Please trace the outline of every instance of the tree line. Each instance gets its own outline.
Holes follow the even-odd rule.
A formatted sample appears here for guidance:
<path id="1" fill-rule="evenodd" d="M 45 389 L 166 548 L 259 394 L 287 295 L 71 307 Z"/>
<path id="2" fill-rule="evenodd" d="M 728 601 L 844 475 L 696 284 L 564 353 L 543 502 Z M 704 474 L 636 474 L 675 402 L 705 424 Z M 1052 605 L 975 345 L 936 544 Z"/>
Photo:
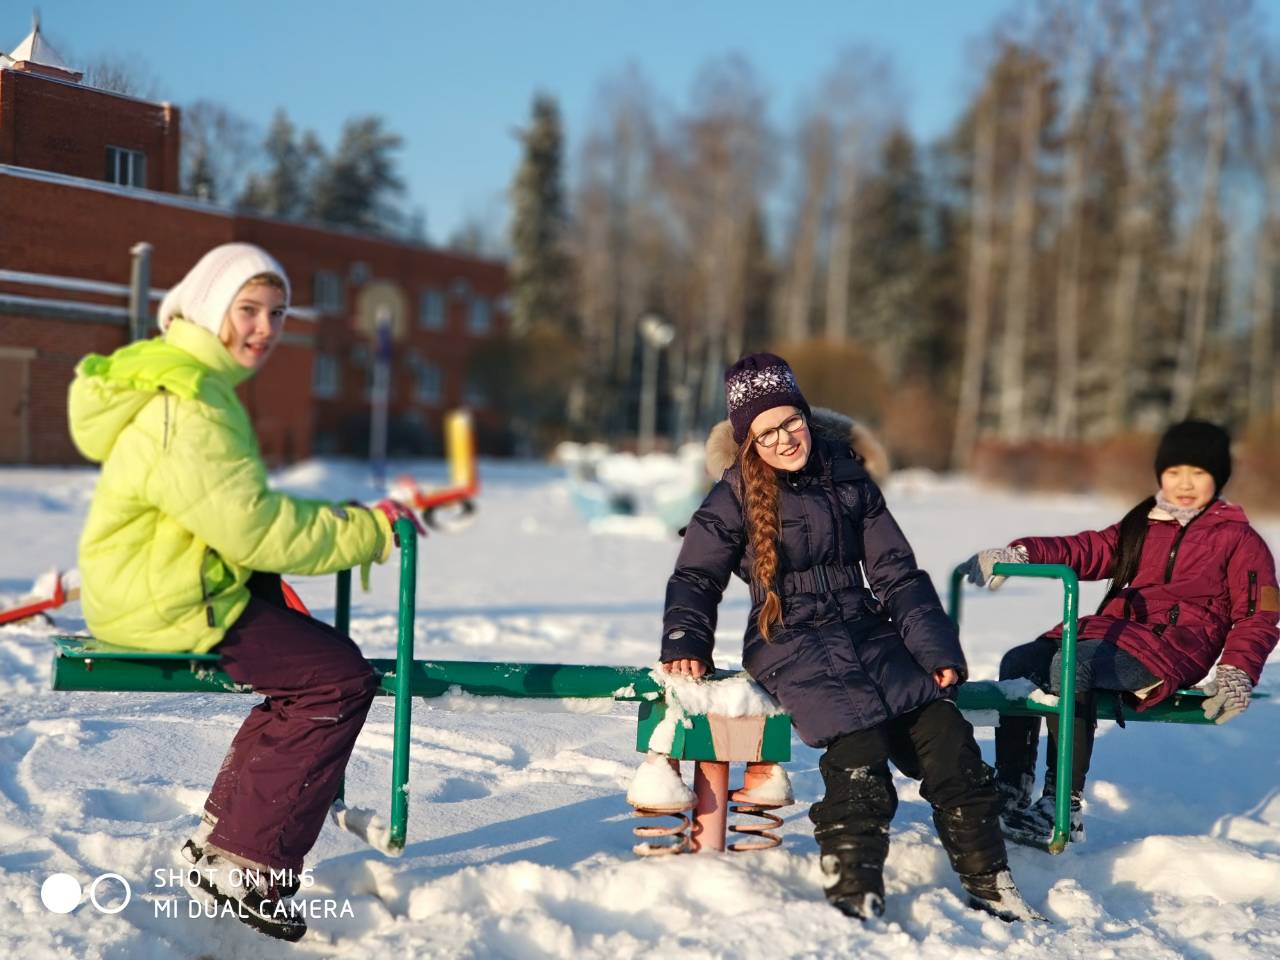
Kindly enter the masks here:
<path id="1" fill-rule="evenodd" d="M 1280 409 L 1275 296 L 1280 226 L 1280 62 L 1262 40 L 1261 13 L 1250 0 L 1042 0 L 995 24 L 979 46 L 960 111 L 946 134 L 920 144 L 906 127 L 891 61 L 873 49 L 851 48 L 838 57 L 788 124 L 774 124 L 765 87 L 749 62 L 733 56 L 707 62 L 684 105 L 665 104 L 634 67 L 603 81 L 584 135 L 569 153 L 553 97 L 538 97 L 525 135 L 526 155 L 512 187 L 512 260 L 517 332 L 558 362 L 554 399 L 540 394 L 548 431 L 559 419 L 580 435 L 626 437 L 636 429 L 642 347 L 639 320 L 656 312 L 678 331 L 662 358 L 663 422 L 669 434 L 690 436 L 721 414 L 720 371 L 743 351 L 773 347 L 794 360 L 805 382 L 821 384 L 819 400 L 885 426 L 902 459 L 934 466 L 966 467 L 979 443 L 1087 442 L 1159 428 L 1190 413 L 1264 430 Z"/>

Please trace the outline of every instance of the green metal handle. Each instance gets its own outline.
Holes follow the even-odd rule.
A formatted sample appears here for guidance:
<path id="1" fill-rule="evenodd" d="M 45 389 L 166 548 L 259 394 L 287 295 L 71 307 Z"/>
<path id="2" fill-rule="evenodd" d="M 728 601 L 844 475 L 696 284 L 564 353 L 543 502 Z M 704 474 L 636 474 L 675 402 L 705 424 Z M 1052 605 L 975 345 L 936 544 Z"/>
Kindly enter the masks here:
<path id="1" fill-rule="evenodd" d="M 390 847 L 398 851 L 404 848 L 407 832 L 409 755 L 412 705 L 411 684 L 411 668 L 413 663 L 416 604 L 417 557 L 417 532 L 411 520 L 402 518 L 396 521 L 395 530 L 400 546 L 400 575 L 393 739 L 393 754 Z"/>
<path id="2" fill-rule="evenodd" d="M 1063 587 L 1063 629 L 1061 645 L 1060 693 L 1056 711 L 1059 722 L 1054 831 L 1049 844 L 1049 853 L 1058 854 L 1064 850 L 1068 841 L 1070 806 L 1071 774 L 1074 755 L 1075 687 L 1079 600 L 1079 580 L 1074 570 L 1065 564 L 1007 563 L 1000 562 L 993 565 L 993 575 L 1061 580 Z M 960 623 L 962 585 L 967 566 L 963 563 L 952 571 L 950 597 L 950 616 L 958 627 Z"/>

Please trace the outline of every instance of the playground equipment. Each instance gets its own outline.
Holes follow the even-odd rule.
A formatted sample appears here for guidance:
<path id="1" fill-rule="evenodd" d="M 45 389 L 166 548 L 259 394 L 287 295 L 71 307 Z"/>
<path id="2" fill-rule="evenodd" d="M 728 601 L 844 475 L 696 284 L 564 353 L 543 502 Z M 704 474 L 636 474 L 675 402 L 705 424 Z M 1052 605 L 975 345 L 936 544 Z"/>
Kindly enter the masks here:
<path id="1" fill-rule="evenodd" d="M 42 595 L 43 591 L 37 590 L 21 600 L 14 606 L 0 611 L 0 625 L 16 623 L 44 614 L 49 610 L 54 609 L 79 598 L 79 586 L 75 579 L 78 573 L 64 574 L 55 570 L 53 574 L 53 583 L 52 592 L 49 596 Z M 73 582 L 67 583 L 68 578 Z"/>
<path id="2" fill-rule="evenodd" d="M 1038 717 L 1056 716 L 1059 721 L 1057 767 L 1058 771 L 1071 771 L 1074 751 L 1073 724 L 1075 717 L 1075 676 L 1079 605 L 1079 586 L 1077 574 L 1068 566 L 1060 564 L 1022 564 L 996 563 L 993 570 L 995 576 L 1060 580 L 1063 587 L 1060 696 L 1011 696 L 1004 685 L 990 681 L 969 682 L 960 687 L 958 704 L 965 711 L 996 711 L 1002 715 Z M 1122 695 L 1109 691 L 1098 691 L 1096 695 L 1099 715 L 1122 717 L 1126 722 L 1169 722 L 1193 724 L 1214 724 L 1203 713 L 1204 692 L 1197 689 L 1180 689 L 1173 696 L 1140 713 Z M 1055 825 L 1047 850 L 1054 854 L 1062 853 L 1068 843 L 1070 776 L 1060 775 L 1055 784 Z M 954 569 L 951 576 L 949 611 L 954 623 L 960 625 L 962 590 L 967 566 L 961 564 Z M 1253 693 L 1253 699 L 1263 699 L 1267 694 Z"/>
<path id="3" fill-rule="evenodd" d="M 403 849 L 407 835 L 409 753 L 413 697 L 435 698 L 451 693 L 519 698 L 604 698 L 641 703 L 637 749 L 648 752 L 654 732 L 668 715 L 663 689 L 648 668 L 578 665 L 414 660 L 417 565 L 417 542 L 410 521 L 403 519 L 395 524 L 401 547 L 396 658 L 370 660 L 380 677 L 379 695 L 394 697 L 390 828 L 383 849 L 392 855 Z M 723 719 L 679 714 L 668 751 L 673 758 L 696 761 L 699 773 L 694 776 L 702 798 L 693 819 L 694 837 L 680 839 L 681 849 L 725 850 L 726 801 L 740 800 L 734 812 L 765 817 L 767 823 L 734 826 L 735 831 L 756 836 L 755 846 L 771 846 L 780 841 L 767 829 L 782 822 L 765 811 L 778 805 L 752 802 L 751 788 L 770 773 L 771 764 L 790 759 L 790 719 L 786 716 Z M 218 669 L 218 654 L 144 652 L 106 644 L 87 636 L 56 636 L 51 682 L 53 690 L 83 692 L 253 693 Z M 350 632 L 351 571 L 338 573 L 334 625 L 343 632 Z M 731 792 L 727 788 L 729 761 L 749 761 L 744 788 Z M 745 841 L 734 848 L 750 848 Z"/>
<path id="4" fill-rule="evenodd" d="M 413 697 L 439 697 L 449 693 L 518 698 L 605 698 L 639 703 L 637 750 L 664 756 L 671 763 L 694 762 L 695 799 L 672 809 L 641 805 L 636 813 L 645 818 L 674 817 L 676 826 L 642 826 L 635 831 L 643 839 L 667 838 L 667 844 L 639 843 L 641 854 L 768 848 L 780 842 L 772 830 L 783 822 L 772 811 L 791 802 L 759 787 L 777 774 L 773 766 L 790 760 L 790 717 L 781 713 L 745 717 L 687 713 L 649 668 L 578 665 L 414 660 L 417 542 L 409 519 L 395 524 L 401 545 L 397 657 L 370 661 L 381 678 L 378 694 L 394 698 L 390 828 L 383 849 L 392 854 L 404 848 L 407 830 L 409 752 Z M 143 652 L 104 644 L 91 637 L 56 636 L 52 688 L 64 691 L 252 693 L 219 670 L 217 652 L 203 654 Z M 1070 770 L 1073 752 L 1074 678 L 1079 586 L 1075 572 L 1063 565 L 996 564 L 996 575 L 1060 580 L 1063 586 L 1063 697 L 1023 696 L 994 681 L 970 681 L 959 688 L 958 705 L 967 712 L 994 711 L 1004 715 L 1059 716 L 1058 769 Z M 1100 707 L 1119 711 L 1127 720 L 1203 723 L 1203 691 L 1182 689 L 1174 696 L 1141 714 L 1109 694 L 1099 695 Z M 1069 777 L 1058 778 L 1055 827 L 1048 851 L 1060 854 L 1068 841 Z M 338 573 L 334 626 L 349 633 L 351 579 L 349 570 Z M 959 624 L 963 570 L 957 567 L 951 579 L 950 612 Z M 747 763 L 743 788 L 728 789 L 729 763 Z M 759 819 L 730 827 L 726 816 L 730 812 Z M 727 846 L 728 829 L 747 837 Z M 711 684 L 734 676 L 720 672 Z"/>
<path id="5" fill-rule="evenodd" d="M 680 805 L 660 805 L 631 799 L 637 816 L 644 818 L 675 817 L 677 825 L 636 827 L 633 832 L 642 839 L 662 837 L 671 840 L 667 844 L 639 843 L 633 848 L 638 855 L 649 856 L 694 851 L 747 851 L 767 849 L 781 844 L 781 838 L 771 831 L 784 821 L 770 811 L 791 804 L 789 783 L 783 797 L 764 789 L 774 778 L 786 779 L 780 764 L 790 760 L 791 722 L 787 714 L 732 716 L 714 713 L 687 715 L 673 699 L 642 701 L 638 713 L 637 751 L 665 757 L 678 774 L 680 760 L 694 761 L 694 789 L 692 799 Z M 746 762 L 743 787 L 731 790 L 729 786 L 730 762 Z M 752 838 L 726 844 L 728 829 Z M 729 813 L 759 819 L 728 824 Z"/>
<path id="6" fill-rule="evenodd" d="M 479 491 L 479 477 L 476 462 L 476 451 L 472 416 L 467 410 L 454 410 L 445 417 L 445 441 L 450 479 L 447 487 L 436 489 L 425 489 L 419 486 L 411 475 L 401 475 L 392 488 L 392 496 L 412 506 L 421 513 L 424 521 L 431 528 L 441 530 L 455 530 L 466 524 L 475 513 L 475 498 Z"/>

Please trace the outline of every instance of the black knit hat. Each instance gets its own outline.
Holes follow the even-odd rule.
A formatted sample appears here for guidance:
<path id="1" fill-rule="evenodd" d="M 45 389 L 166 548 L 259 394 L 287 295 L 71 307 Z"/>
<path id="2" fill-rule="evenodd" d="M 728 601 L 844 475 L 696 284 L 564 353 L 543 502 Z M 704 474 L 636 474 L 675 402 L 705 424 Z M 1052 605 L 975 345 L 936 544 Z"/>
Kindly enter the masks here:
<path id="1" fill-rule="evenodd" d="M 1167 430 L 1160 441 L 1155 460 L 1155 472 L 1158 481 L 1166 469 L 1174 466 L 1187 465 L 1198 467 L 1210 473 L 1214 479 L 1217 493 L 1221 493 L 1230 478 L 1232 470 L 1229 434 L 1222 428 L 1209 422 L 1197 420 L 1187 420 L 1172 426 Z"/>
<path id="2" fill-rule="evenodd" d="M 741 444 L 749 434 L 750 426 L 755 417 L 762 412 L 776 407 L 791 405 L 797 407 L 808 417 L 811 413 L 809 406 L 800 391 L 793 372 L 785 360 L 771 353 L 757 353 L 746 356 L 727 369 L 724 376 L 726 404 L 736 443 Z"/>

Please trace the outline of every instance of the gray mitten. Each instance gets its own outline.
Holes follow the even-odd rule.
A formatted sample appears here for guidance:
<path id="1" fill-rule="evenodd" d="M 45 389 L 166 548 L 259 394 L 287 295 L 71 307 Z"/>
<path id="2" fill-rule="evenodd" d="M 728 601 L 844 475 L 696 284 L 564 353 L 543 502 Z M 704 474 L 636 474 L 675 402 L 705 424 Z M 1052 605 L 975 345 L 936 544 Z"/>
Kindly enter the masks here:
<path id="1" fill-rule="evenodd" d="M 1028 563 L 1028 558 L 1025 548 L 1019 544 L 1014 546 L 981 550 L 966 562 L 965 569 L 968 582 L 980 587 L 985 585 L 991 590 L 997 590 L 1008 578 L 1004 576 L 992 576 L 995 563 Z"/>
<path id="2" fill-rule="evenodd" d="M 1207 695 L 1203 705 L 1203 711 L 1206 719 L 1214 719 L 1216 724 L 1222 724 L 1246 710 L 1249 706 L 1253 682 L 1244 671 L 1229 665 L 1218 665 L 1215 677 L 1202 688 Z"/>

